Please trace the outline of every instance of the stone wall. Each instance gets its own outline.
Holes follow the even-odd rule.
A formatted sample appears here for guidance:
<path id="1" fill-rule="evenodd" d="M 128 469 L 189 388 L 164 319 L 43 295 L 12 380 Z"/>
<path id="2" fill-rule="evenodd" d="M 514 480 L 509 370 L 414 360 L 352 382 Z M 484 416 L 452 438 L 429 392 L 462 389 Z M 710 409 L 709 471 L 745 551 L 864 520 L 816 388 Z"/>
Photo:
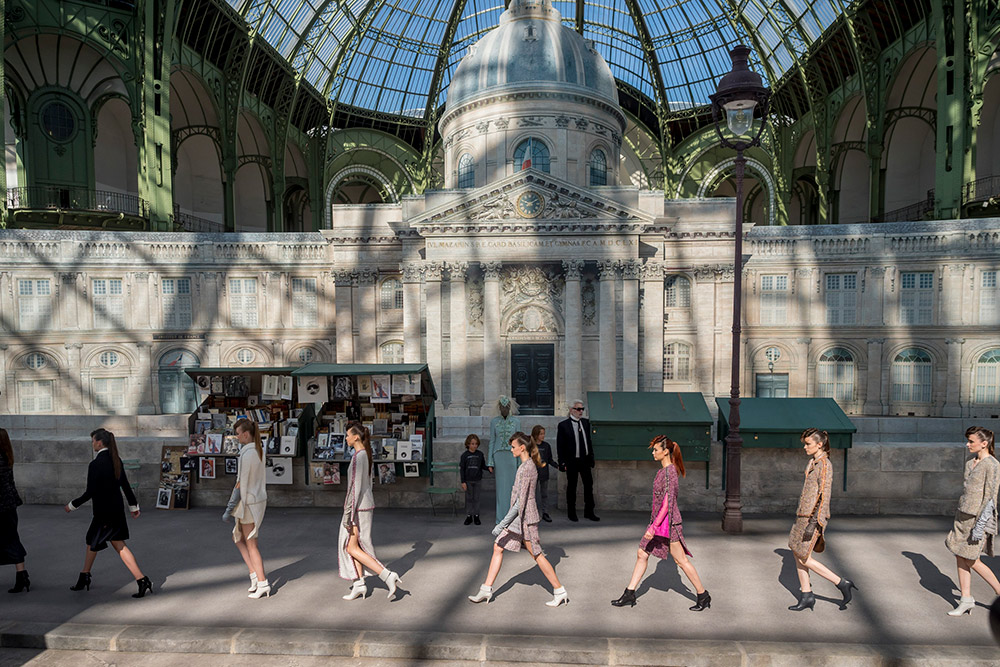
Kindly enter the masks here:
<path id="1" fill-rule="evenodd" d="M 844 489 L 844 451 L 834 451 L 835 480 L 832 507 L 834 514 L 897 514 L 952 515 L 962 488 L 962 471 L 967 455 L 964 445 L 964 430 L 973 421 L 961 419 L 854 418 L 858 431 L 854 446 L 847 454 L 847 485 Z M 141 507 L 152 508 L 159 475 L 158 464 L 162 445 L 186 444 L 186 416 L 93 417 L 89 416 L 0 416 L 0 426 L 10 431 L 15 453 L 15 482 L 26 503 L 63 504 L 82 493 L 91 456 L 88 433 L 101 425 L 117 433 L 122 458 L 140 460 L 137 480 Z M 746 513 L 794 512 L 807 459 L 801 450 L 745 449 L 742 457 L 742 502 Z M 595 473 L 598 510 L 648 510 L 656 463 L 652 461 L 598 462 Z M 721 512 L 725 495 L 722 489 L 722 444 L 712 445 L 706 489 L 706 463 L 691 462 L 681 488 L 681 503 L 684 510 Z M 306 483 L 304 458 L 293 459 L 293 485 L 268 487 L 269 501 L 274 506 L 341 506 L 344 499 L 343 485 L 331 488 Z M 458 461 L 467 433 L 488 434 L 486 417 L 442 418 L 434 456 L 439 460 Z M 375 500 L 378 507 L 429 507 L 426 478 L 399 478 L 394 486 L 375 485 Z M 222 506 L 227 502 L 235 477 L 224 473 L 220 464 L 216 480 L 195 480 L 192 489 L 192 506 Z M 524 429 L 541 422 L 551 435 L 559 418 L 521 418 Z M 559 474 L 549 489 L 558 493 L 559 507 L 564 507 L 565 475 Z M 454 475 L 441 475 L 434 480 L 440 486 L 458 486 Z M 993 430 L 1000 429 L 1000 420 L 975 420 Z M 457 494 L 458 511 L 462 512 L 462 493 Z M 492 479 L 484 485 L 488 494 L 492 492 Z M 438 498 L 435 503 L 445 507 L 448 501 Z M 487 515 L 491 501 L 483 500 Z M 582 490 L 577 505 L 582 510 Z"/>

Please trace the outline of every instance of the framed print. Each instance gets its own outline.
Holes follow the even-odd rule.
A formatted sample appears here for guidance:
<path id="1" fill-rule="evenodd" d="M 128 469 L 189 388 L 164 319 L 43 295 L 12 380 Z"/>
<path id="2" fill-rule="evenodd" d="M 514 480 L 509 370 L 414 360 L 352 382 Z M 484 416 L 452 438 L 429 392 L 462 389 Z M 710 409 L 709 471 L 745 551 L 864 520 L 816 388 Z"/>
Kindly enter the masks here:
<path id="1" fill-rule="evenodd" d="M 179 488 L 174 490 L 174 492 L 171 509 L 182 509 L 186 510 L 189 509 L 190 497 L 190 493 L 188 488 Z"/>
<path id="2" fill-rule="evenodd" d="M 225 458 L 225 473 L 234 475 L 238 473 L 238 458 Z"/>
<path id="3" fill-rule="evenodd" d="M 272 457 L 268 456 L 265 462 L 265 484 L 271 484 L 290 485 L 293 483 L 292 474 L 292 459 L 287 457 Z"/>
<path id="4" fill-rule="evenodd" d="M 349 399 L 354 397 L 354 385 L 352 377 L 348 376 L 339 376 L 334 379 L 333 399 Z"/>
<path id="5" fill-rule="evenodd" d="M 199 479 L 216 479 L 216 459 L 213 457 L 205 457 L 201 459 L 200 464 Z"/>
<path id="6" fill-rule="evenodd" d="M 404 477 L 419 477 L 419 468 L 417 463 L 409 462 L 403 464 Z"/>
<path id="7" fill-rule="evenodd" d="M 223 433 L 208 433 L 206 438 L 205 449 L 205 454 L 222 454 L 223 438 Z"/>
<path id="8" fill-rule="evenodd" d="M 391 375 L 371 375 L 371 386 L 370 399 L 373 404 L 380 403 L 391 403 L 391 389 L 390 385 Z"/>
<path id="9" fill-rule="evenodd" d="M 163 509 L 169 509 L 171 506 L 171 502 L 173 495 L 173 488 L 159 488 L 157 494 L 156 508 Z"/>
<path id="10" fill-rule="evenodd" d="M 357 377 L 358 395 L 362 397 L 370 396 L 372 391 L 372 383 L 371 376 L 367 375 L 359 375 Z"/>
<path id="11" fill-rule="evenodd" d="M 325 403 L 329 400 L 328 383 L 328 378 L 325 376 L 303 376 L 298 378 L 298 400 L 302 403 Z"/>

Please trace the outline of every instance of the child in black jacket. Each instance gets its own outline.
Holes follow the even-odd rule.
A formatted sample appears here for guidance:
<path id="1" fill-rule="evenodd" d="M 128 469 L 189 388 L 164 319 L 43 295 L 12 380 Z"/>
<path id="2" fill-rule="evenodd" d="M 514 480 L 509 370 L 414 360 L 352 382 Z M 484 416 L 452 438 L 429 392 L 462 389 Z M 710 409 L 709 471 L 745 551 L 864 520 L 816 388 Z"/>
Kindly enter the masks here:
<path id="1" fill-rule="evenodd" d="M 481 441 L 476 434 L 469 434 L 465 441 L 466 452 L 461 455 L 459 467 L 461 486 L 466 495 L 466 518 L 463 525 L 468 525 L 474 522 L 477 526 L 481 524 L 479 513 L 480 509 L 479 503 L 481 482 L 483 475 L 483 471 L 486 467 L 486 461 L 482 452 L 478 450 Z"/>

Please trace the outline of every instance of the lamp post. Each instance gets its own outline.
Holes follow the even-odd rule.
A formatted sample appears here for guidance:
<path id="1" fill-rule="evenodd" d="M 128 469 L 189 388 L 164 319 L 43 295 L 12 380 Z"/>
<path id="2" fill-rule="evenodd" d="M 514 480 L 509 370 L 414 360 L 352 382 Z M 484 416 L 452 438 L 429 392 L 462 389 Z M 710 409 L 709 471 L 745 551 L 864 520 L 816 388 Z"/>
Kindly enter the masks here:
<path id="1" fill-rule="evenodd" d="M 743 212 L 743 182 L 745 167 L 744 151 L 759 144 L 766 122 L 771 91 L 763 85 L 761 77 L 748 68 L 750 49 L 738 44 L 730 53 L 733 69 L 719 80 L 715 94 L 710 96 L 715 129 L 722 146 L 736 150 L 734 170 L 736 181 L 736 203 L 734 280 L 732 339 L 732 358 L 729 432 L 725 439 L 726 475 L 726 496 L 722 521 L 723 530 L 729 533 L 741 533 L 743 524 L 740 486 L 742 437 L 740 433 L 740 359 L 741 343 Z M 732 137 L 726 137 L 721 128 L 722 114 Z M 760 112 L 760 124 L 755 129 L 753 122 L 755 110 Z"/>

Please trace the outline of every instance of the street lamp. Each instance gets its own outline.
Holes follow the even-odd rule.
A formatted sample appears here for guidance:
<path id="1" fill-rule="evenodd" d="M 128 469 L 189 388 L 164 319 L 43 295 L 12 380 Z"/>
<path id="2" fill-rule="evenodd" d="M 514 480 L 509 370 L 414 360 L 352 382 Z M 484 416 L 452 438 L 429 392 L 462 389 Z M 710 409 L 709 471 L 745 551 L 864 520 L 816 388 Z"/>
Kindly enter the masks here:
<path id="1" fill-rule="evenodd" d="M 729 533 L 741 533 L 743 525 L 740 487 L 742 438 L 739 427 L 742 275 L 743 215 L 743 182 L 745 167 L 744 150 L 759 145 L 766 121 L 771 90 L 763 86 L 761 77 L 748 68 L 750 49 L 738 44 L 730 53 L 733 69 L 719 80 L 715 94 L 710 96 L 715 129 L 722 146 L 736 150 L 734 170 L 736 181 L 736 204 L 732 350 L 732 368 L 729 425 L 729 432 L 725 439 L 726 483 L 726 496 L 722 521 L 723 530 Z M 723 114 L 732 137 L 726 137 L 721 128 L 721 118 Z M 760 121 L 755 129 L 753 122 L 755 111 L 759 111 Z"/>

